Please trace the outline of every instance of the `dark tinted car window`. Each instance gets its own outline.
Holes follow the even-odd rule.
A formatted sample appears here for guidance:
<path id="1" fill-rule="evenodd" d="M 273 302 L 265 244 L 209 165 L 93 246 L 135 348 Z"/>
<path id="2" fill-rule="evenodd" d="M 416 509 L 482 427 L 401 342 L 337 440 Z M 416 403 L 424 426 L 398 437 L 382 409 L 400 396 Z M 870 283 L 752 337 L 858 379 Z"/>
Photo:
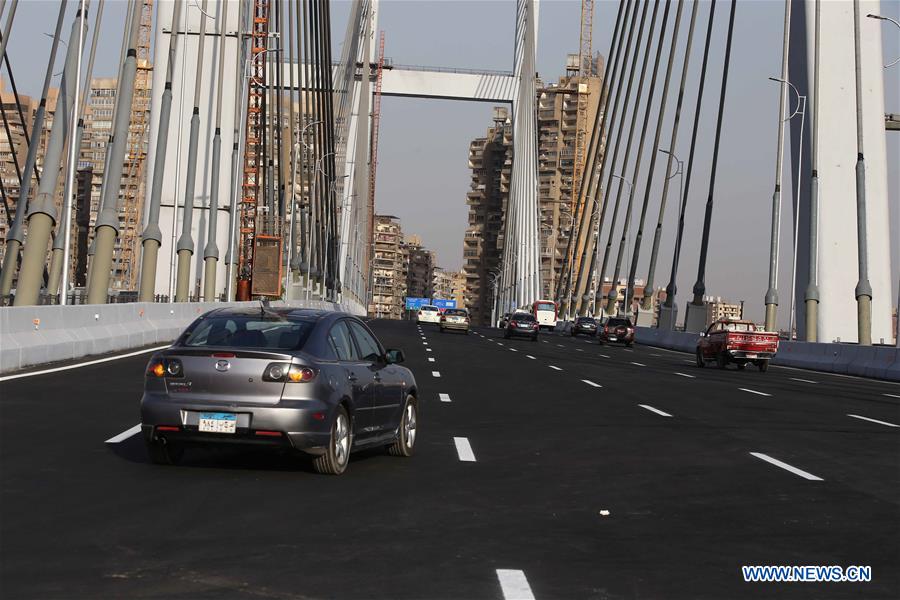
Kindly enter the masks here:
<path id="1" fill-rule="evenodd" d="M 464 316 L 462 317 L 468 316 L 467 311 L 462 309 L 448 309 L 443 313 L 448 316 Z"/>
<path id="2" fill-rule="evenodd" d="M 534 322 L 535 320 L 534 315 L 528 314 L 523 313 L 521 314 L 516 314 L 512 316 L 512 320 L 524 322 Z"/>
<path id="3" fill-rule="evenodd" d="M 630 320 L 626 319 L 616 318 L 610 318 L 606 324 L 610 327 L 614 327 L 621 326 L 630 327 L 632 326 Z"/>
<path id="4" fill-rule="evenodd" d="M 370 361 L 375 361 L 381 357 L 382 353 L 378 343 L 375 339 L 365 328 L 355 321 L 348 321 L 349 325 L 357 342 L 363 360 Z"/>
<path id="5" fill-rule="evenodd" d="M 292 350 L 302 348 L 313 328 L 313 324 L 306 321 L 293 321 L 286 318 L 259 316 L 214 316 L 202 320 L 191 330 L 185 333 L 181 344 L 190 347 L 219 347 L 252 348 L 279 350 Z"/>
<path id="6" fill-rule="evenodd" d="M 595 324 L 595 320 L 593 318 L 589 318 L 581 317 L 583 318 L 579 318 L 576 322 L 579 324 Z"/>
<path id="7" fill-rule="evenodd" d="M 329 333 L 329 344 L 340 361 L 348 361 L 359 360 L 358 355 L 354 346 L 347 326 L 347 322 L 342 320 L 335 324 L 331 329 Z"/>

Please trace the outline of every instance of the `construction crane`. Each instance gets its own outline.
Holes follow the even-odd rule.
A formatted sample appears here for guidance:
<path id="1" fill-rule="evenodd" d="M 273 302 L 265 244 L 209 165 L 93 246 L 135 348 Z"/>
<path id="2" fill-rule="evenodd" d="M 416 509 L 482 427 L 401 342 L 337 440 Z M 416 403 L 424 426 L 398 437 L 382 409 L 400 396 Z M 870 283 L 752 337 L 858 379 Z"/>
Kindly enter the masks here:
<path id="1" fill-rule="evenodd" d="M 576 137 L 573 174 L 573 188 L 572 203 L 571 207 L 574 213 L 576 203 L 580 201 L 579 194 L 582 179 L 585 168 L 585 153 L 588 121 L 587 116 L 589 86 L 586 80 L 592 73 L 592 27 L 594 0 L 582 0 L 582 5 L 580 25 L 580 42 L 578 59 L 579 75 L 575 90 L 577 105 L 577 116 Z"/>
<path id="2" fill-rule="evenodd" d="M 140 242 L 140 225 L 143 212 L 144 188 L 145 143 L 148 135 L 150 103 L 151 75 L 153 68 L 150 49 L 152 32 L 153 0 L 143 0 L 140 13 L 137 48 L 137 69 L 135 77 L 135 92 L 132 99 L 130 125 L 128 134 L 123 196 L 124 218 L 118 260 L 119 270 L 121 274 L 120 287 L 126 290 L 136 290 L 139 271 L 138 248 Z"/>
<path id="3" fill-rule="evenodd" d="M 366 259 L 364 272 L 368 274 L 368 279 L 371 287 L 373 284 L 373 279 L 370 272 L 372 263 L 374 259 L 374 247 L 375 187 L 377 163 L 377 153 L 380 117 L 380 109 L 382 90 L 382 80 L 384 65 L 384 48 L 385 34 L 382 30 L 380 35 L 378 61 L 376 70 L 374 100 L 372 115 L 372 126 L 371 157 L 369 173 L 368 198 L 368 238 L 370 247 Z"/>
<path id="4" fill-rule="evenodd" d="M 242 301 L 251 300 L 254 266 L 254 257 L 257 241 L 256 229 L 259 203 L 261 198 L 261 189 L 264 173 L 262 136 L 265 127 L 264 102 L 266 90 L 266 68 L 264 56 L 267 51 L 270 0 L 253 0 L 253 10 L 251 16 L 248 99 L 246 107 L 246 131 L 240 207 L 239 212 L 238 277 L 236 299 Z"/>

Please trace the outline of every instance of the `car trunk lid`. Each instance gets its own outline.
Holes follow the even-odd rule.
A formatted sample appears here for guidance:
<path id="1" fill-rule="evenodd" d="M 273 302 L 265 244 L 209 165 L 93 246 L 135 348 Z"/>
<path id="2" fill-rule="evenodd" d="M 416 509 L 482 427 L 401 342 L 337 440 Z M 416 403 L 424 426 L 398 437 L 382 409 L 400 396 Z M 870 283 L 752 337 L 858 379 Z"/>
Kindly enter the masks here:
<path id="1" fill-rule="evenodd" d="M 267 367 L 273 363 L 290 363 L 293 356 L 286 354 L 251 350 L 206 348 L 202 350 L 176 348 L 166 353 L 166 358 L 176 358 L 182 362 L 183 376 L 176 378 L 166 377 L 166 389 L 173 399 L 183 399 L 192 403 L 227 404 L 275 404 L 280 401 L 285 385 L 283 381 L 264 381 L 263 376 Z"/>

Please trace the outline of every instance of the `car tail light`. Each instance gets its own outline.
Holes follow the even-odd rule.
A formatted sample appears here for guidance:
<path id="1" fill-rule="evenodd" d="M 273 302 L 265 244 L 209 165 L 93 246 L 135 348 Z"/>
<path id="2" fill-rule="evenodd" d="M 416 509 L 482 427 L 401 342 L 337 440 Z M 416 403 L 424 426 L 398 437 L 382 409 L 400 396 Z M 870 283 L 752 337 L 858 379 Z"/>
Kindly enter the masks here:
<path id="1" fill-rule="evenodd" d="M 281 431 L 261 430 L 255 431 L 255 435 L 259 436 L 274 437 L 281 437 L 282 435 Z"/>
<path id="2" fill-rule="evenodd" d="M 159 378 L 165 377 L 178 378 L 183 376 L 183 367 L 180 360 L 171 358 L 160 358 L 151 361 L 146 372 L 147 375 Z"/>
<path id="3" fill-rule="evenodd" d="M 316 372 L 311 368 L 292 365 L 288 373 L 288 381 L 296 383 L 302 383 L 312 381 L 316 376 Z"/>
<path id="4" fill-rule="evenodd" d="M 159 431 L 176 432 L 180 431 L 180 427 L 176 426 L 162 425 L 158 425 L 155 430 Z"/>

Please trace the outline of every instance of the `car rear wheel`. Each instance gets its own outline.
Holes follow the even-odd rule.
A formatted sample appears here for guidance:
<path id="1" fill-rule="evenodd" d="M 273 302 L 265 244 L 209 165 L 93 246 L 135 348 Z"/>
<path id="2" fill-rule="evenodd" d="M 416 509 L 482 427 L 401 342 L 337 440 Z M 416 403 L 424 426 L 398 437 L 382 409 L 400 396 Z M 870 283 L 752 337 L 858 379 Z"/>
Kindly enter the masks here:
<path id="1" fill-rule="evenodd" d="M 727 358 L 723 352 L 718 352 L 716 355 L 716 361 L 718 368 L 723 369 L 727 368 Z"/>
<path id="2" fill-rule="evenodd" d="M 746 363 L 737 363 L 737 369 L 740 370 L 744 370 L 746 366 Z"/>
<path id="3" fill-rule="evenodd" d="M 536 334 L 532 336 L 531 341 L 533 342 L 537 342 L 538 338 L 537 334 Z"/>
<path id="4" fill-rule="evenodd" d="M 757 366 L 760 372 L 766 372 L 768 368 L 768 360 L 762 360 L 758 362 L 757 361 Z"/>
<path id="5" fill-rule="evenodd" d="M 705 367 L 705 362 L 703 358 L 701 350 L 699 348 L 695 350 L 696 367 L 701 368 Z"/>
<path id="6" fill-rule="evenodd" d="M 184 455 L 184 450 L 183 446 L 169 442 L 159 440 L 155 441 L 148 441 L 146 444 L 148 454 L 152 463 L 163 465 L 176 465 L 180 463 Z"/>
<path id="7" fill-rule="evenodd" d="M 329 443 L 324 454 L 314 459 L 313 463 L 316 471 L 323 474 L 341 475 L 346 469 L 349 458 L 352 436 L 349 416 L 343 406 L 340 406 L 332 425 Z"/>
<path id="8" fill-rule="evenodd" d="M 408 457 L 413 456 L 417 434 L 417 404 L 414 396 L 408 396 L 399 427 L 399 431 L 398 436 L 394 443 L 388 447 L 388 453 L 393 456 Z"/>

